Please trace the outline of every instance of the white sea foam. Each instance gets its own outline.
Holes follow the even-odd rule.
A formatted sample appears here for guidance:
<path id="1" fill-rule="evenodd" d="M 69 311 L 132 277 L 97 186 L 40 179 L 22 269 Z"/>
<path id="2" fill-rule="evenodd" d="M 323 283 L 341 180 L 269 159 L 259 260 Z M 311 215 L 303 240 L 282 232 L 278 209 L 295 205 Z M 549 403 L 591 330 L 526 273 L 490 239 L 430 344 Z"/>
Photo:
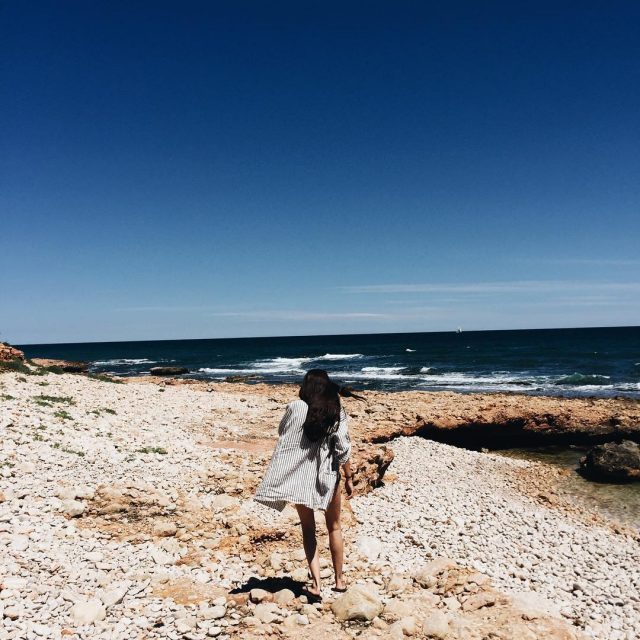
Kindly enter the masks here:
<path id="1" fill-rule="evenodd" d="M 96 365 L 104 366 L 130 364 L 136 365 L 139 364 L 153 364 L 159 362 L 144 358 L 136 359 L 128 359 L 115 359 L 104 361 L 94 361 L 93 364 Z"/>
<path id="2" fill-rule="evenodd" d="M 407 348 L 404 350 L 407 352 L 414 352 L 417 350 L 413 349 Z"/>
<path id="3" fill-rule="evenodd" d="M 354 354 L 336 354 L 326 353 L 325 355 L 310 359 L 315 361 L 322 360 L 341 360 L 354 359 L 363 357 L 363 354 L 356 353 Z"/>

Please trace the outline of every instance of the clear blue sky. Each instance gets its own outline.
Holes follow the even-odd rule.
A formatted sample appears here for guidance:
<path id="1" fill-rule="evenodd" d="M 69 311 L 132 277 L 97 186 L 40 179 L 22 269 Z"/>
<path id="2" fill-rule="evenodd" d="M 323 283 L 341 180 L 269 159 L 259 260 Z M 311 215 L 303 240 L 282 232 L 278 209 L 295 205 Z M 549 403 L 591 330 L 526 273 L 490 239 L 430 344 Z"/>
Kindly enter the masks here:
<path id="1" fill-rule="evenodd" d="M 470 2 L 73 2 L 53 1 L 0 3 L 0 338 L 14 343 L 436 330 L 619 325 L 640 324 L 640 5 L 636 1 Z"/>

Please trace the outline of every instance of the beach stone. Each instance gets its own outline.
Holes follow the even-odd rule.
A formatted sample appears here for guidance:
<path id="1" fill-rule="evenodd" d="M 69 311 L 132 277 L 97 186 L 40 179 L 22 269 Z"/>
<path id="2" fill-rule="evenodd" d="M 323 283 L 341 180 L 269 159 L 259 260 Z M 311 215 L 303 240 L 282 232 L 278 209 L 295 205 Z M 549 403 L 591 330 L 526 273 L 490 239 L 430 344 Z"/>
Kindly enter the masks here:
<path id="1" fill-rule="evenodd" d="M 416 607 L 416 602 L 408 601 L 397 599 L 393 599 L 388 603 L 387 603 L 382 614 L 382 617 L 393 622 L 412 615 L 415 611 Z"/>
<path id="2" fill-rule="evenodd" d="M 11 539 L 10 547 L 12 551 L 22 552 L 26 551 L 29 546 L 29 537 L 25 535 L 14 535 Z"/>
<path id="3" fill-rule="evenodd" d="M 274 601 L 279 604 L 282 605 L 286 604 L 294 600 L 295 596 L 294 592 L 288 589 L 282 589 L 274 594 Z"/>
<path id="4" fill-rule="evenodd" d="M 395 622 L 388 628 L 388 637 L 401 639 L 405 636 L 414 636 L 417 632 L 417 625 L 415 617 L 409 616 L 401 619 Z"/>
<path id="5" fill-rule="evenodd" d="M 282 569 L 283 561 L 282 554 L 275 552 L 270 555 L 269 559 L 269 563 L 271 567 L 274 571 L 278 571 Z"/>
<path id="6" fill-rule="evenodd" d="M 387 586 L 387 590 L 390 592 L 403 592 L 411 585 L 411 581 L 405 576 L 398 574 L 393 574 L 391 577 Z"/>
<path id="7" fill-rule="evenodd" d="M 449 633 L 449 626 L 450 616 L 439 610 L 434 611 L 429 613 L 427 617 L 424 619 L 422 627 L 422 633 L 429 638 L 444 640 Z"/>
<path id="8" fill-rule="evenodd" d="M 121 603 L 123 600 L 128 590 L 128 585 L 117 585 L 106 591 L 100 595 L 100 599 L 105 606 L 106 607 L 110 607 Z"/>
<path id="9" fill-rule="evenodd" d="M 291 577 L 294 581 L 299 582 L 306 582 L 308 575 L 308 570 L 304 568 L 298 568 L 291 573 Z"/>
<path id="10" fill-rule="evenodd" d="M 495 605 L 497 599 L 494 594 L 487 592 L 481 592 L 470 596 L 462 603 L 462 611 L 474 611 L 481 608 Z"/>
<path id="11" fill-rule="evenodd" d="M 361 555 L 371 562 L 375 561 L 379 556 L 382 550 L 382 543 L 376 538 L 368 536 L 363 536 L 358 539 L 356 545 Z"/>
<path id="12" fill-rule="evenodd" d="M 62 503 L 62 510 L 64 514 L 71 518 L 78 517 L 83 514 L 85 510 L 85 506 L 82 502 L 75 500 L 67 500 Z"/>
<path id="13" fill-rule="evenodd" d="M 338 598 L 331 604 L 331 608 L 337 619 L 343 621 L 352 620 L 369 621 L 380 615 L 383 609 L 383 605 L 377 593 L 372 588 L 357 584 L 352 587 L 343 595 Z"/>
<path id="14" fill-rule="evenodd" d="M 199 611 L 199 617 L 205 620 L 211 620 L 223 618 L 226 614 L 226 607 L 223 605 L 215 605 L 215 606 Z"/>
<path id="15" fill-rule="evenodd" d="M 510 598 L 513 606 L 520 611 L 524 619 L 529 620 L 533 620 L 549 616 L 552 617 L 559 617 L 560 615 L 558 608 L 554 603 L 543 596 L 533 592 L 522 592 L 518 593 L 511 593 Z"/>
<path id="16" fill-rule="evenodd" d="M 156 522 L 153 527 L 152 532 L 154 536 L 163 537 L 168 537 L 175 536 L 177 532 L 177 527 L 175 523 L 169 522 Z"/>
<path id="17" fill-rule="evenodd" d="M 261 603 L 265 601 L 269 601 L 273 599 L 273 594 L 265 590 L 258 588 L 251 589 L 251 590 L 249 595 L 251 602 L 257 603 Z"/>
<path id="18" fill-rule="evenodd" d="M 259 620 L 264 623 L 268 624 L 274 622 L 278 617 L 275 611 L 277 608 L 275 604 L 266 602 L 262 602 L 256 606 L 253 615 Z"/>
<path id="19" fill-rule="evenodd" d="M 105 608 L 101 602 L 97 600 L 90 600 L 88 601 L 82 601 L 78 602 L 71 607 L 70 614 L 75 623 L 79 625 L 90 624 L 99 621 L 104 620 L 106 616 L 106 612 Z"/>
<path id="20" fill-rule="evenodd" d="M 424 588 L 431 588 L 437 584 L 437 576 L 444 571 L 448 569 L 457 566 L 455 562 L 447 558 L 438 558 L 419 568 L 414 575 L 415 582 Z"/>

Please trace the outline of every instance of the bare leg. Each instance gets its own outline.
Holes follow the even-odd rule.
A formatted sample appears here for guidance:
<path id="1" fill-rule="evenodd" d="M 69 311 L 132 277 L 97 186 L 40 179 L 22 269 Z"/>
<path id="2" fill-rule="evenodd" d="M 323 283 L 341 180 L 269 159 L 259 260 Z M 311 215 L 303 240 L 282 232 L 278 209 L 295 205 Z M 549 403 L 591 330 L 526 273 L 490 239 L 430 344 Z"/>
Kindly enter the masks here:
<path id="1" fill-rule="evenodd" d="M 309 588 L 309 592 L 316 595 L 320 595 L 320 573 L 319 558 L 315 530 L 315 519 L 313 510 L 303 505 L 295 505 L 299 516 L 302 530 L 304 550 L 311 574 L 313 582 L 313 586 Z"/>
<path id="2" fill-rule="evenodd" d="M 335 576 L 335 588 L 342 589 L 346 586 L 343 577 L 343 540 L 340 520 L 341 510 L 341 494 L 339 481 L 337 482 L 334 495 L 325 513 L 325 518 L 329 536 L 329 542 L 334 570 Z"/>

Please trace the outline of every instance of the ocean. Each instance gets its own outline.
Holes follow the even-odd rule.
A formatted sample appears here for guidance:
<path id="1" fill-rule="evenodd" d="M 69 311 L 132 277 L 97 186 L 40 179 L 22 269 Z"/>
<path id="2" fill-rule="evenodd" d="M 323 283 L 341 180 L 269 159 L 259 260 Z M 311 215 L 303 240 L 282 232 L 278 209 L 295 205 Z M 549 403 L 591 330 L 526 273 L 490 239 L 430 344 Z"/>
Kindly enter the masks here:
<path id="1" fill-rule="evenodd" d="M 251 376 L 251 382 L 297 383 L 310 368 L 324 368 L 338 382 L 362 389 L 479 392 L 512 392 L 543 395 L 610 397 L 617 396 L 640 398 L 640 327 L 411 333 L 255 338 L 20 345 L 29 357 L 57 358 L 90 361 L 90 371 L 124 376 L 147 375 L 152 366 L 182 366 L 190 369 L 186 377 L 221 381 L 229 376 Z"/>

